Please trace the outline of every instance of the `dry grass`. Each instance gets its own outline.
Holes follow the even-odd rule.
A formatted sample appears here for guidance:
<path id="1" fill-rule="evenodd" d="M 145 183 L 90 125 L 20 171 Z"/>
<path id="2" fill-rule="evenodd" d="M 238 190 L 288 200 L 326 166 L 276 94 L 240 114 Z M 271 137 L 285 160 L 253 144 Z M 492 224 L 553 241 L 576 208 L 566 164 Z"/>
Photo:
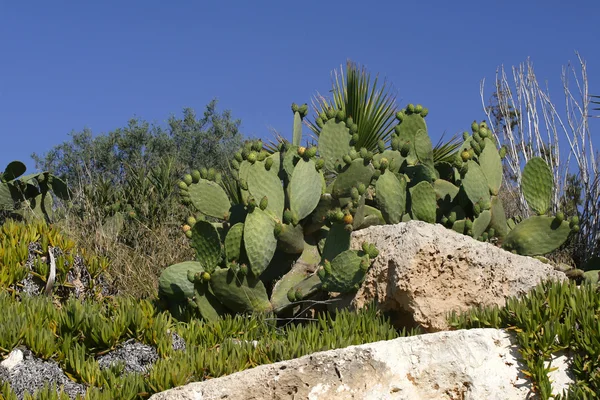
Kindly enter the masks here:
<path id="1" fill-rule="evenodd" d="M 121 234 L 126 235 L 130 244 L 125 244 L 120 236 L 115 236 L 105 232 L 100 224 L 96 223 L 92 217 L 84 221 L 69 215 L 56 224 L 70 237 L 75 241 L 77 246 L 87 252 L 108 257 L 110 261 L 108 273 L 122 293 L 131 295 L 137 298 L 151 298 L 157 295 L 157 282 L 162 270 L 170 265 L 183 261 L 195 259 L 195 253 L 189 244 L 189 240 L 184 235 L 179 224 L 172 222 L 163 224 L 151 229 L 135 220 L 128 221 Z"/>

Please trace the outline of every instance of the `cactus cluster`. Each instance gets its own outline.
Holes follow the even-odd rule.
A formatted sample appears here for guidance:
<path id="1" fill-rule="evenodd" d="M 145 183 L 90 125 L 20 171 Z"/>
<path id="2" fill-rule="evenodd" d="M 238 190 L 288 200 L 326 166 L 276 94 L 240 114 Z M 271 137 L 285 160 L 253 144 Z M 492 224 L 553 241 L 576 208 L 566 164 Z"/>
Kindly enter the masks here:
<path id="1" fill-rule="evenodd" d="M 398 123 L 389 143 L 380 141 L 375 152 L 358 146 L 360 133 L 353 119 L 340 110 L 328 109 L 317 116 L 316 123 L 321 129 L 316 146 L 302 146 L 302 119 L 307 115 L 307 106 L 292 105 L 294 115 L 292 142 L 282 141 L 276 149 L 267 150 L 260 140 L 247 142 L 231 162 L 235 185 L 224 185 L 219 174 L 212 169 L 191 172 L 178 183 L 182 201 L 192 212 L 183 228 L 197 254 L 197 260 L 167 267 L 160 279 L 160 295 L 169 302 L 172 312 L 189 306 L 208 320 L 229 311 L 236 313 L 258 311 L 279 313 L 294 308 L 295 303 L 319 292 L 346 292 L 358 289 L 378 251 L 366 242 L 361 250 L 350 250 L 351 231 L 378 224 L 392 224 L 413 219 L 442 224 L 451 229 L 479 240 L 499 242 L 505 249 L 525 255 L 545 254 L 559 247 L 578 226 L 576 216 L 567 221 L 562 214 L 548 216 L 553 181 L 549 168 L 542 159 L 534 158 L 525 167 L 522 185 L 527 200 L 536 215 L 522 221 L 507 219 L 498 194 L 502 183 L 502 158 L 505 154 L 484 122 L 474 122 L 452 162 L 436 162 L 425 119 L 429 111 L 420 105 L 410 105 L 396 114 Z"/>
<path id="2" fill-rule="evenodd" d="M 12 216 L 28 219 L 32 217 L 37 217 L 49 220 L 53 218 L 53 195 L 63 200 L 69 200 L 71 195 L 64 181 L 48 172 L 35 173 L 27 175 L 23 175 L 26 171 L 26 167 L 21 161 L 13 161 L 7 165 L 4 171 L 0 173 L 0 211 L 8 212 Z"/>
<path id="3" fill-rule="evenodd" d="M 197 260 L 173 265 L 164 270 L 159 281 L 160 296 L 168 300 L 171 311 L 177 313 L 183 306 L 194 310 L 205 319 L 212 319 L 224 313 L 267 312 L 281 313 L 294 307 L 295 303 L 319 292 L 345 292 L 357 289 L 378 251 L 367 242 L 361 250 L 350 250 L 350 235 L 352 230 L 361 228 L 368 221 L 365 200 L 375 170 L 370 162 L 373 156 L 362 151 L 351 151 L 356 128 L 351 119 L 338 112 L 322 116 L 323 132 L 317 146 L 301 146 L 302 119 L 307 115 L 307 106 L 293 105 L 294 130 L 292 143 L 281 143 L 276 152 L 268 152 L 261 141 L 248 141 L 234 157 L 232 164 L 236 193 L 233 197 L 225 190 L 218 173 L 211 169 L 191 172 L 179 182 L 181 199 L 192 211 L 183 228 L 197 254 Z M 324 173 L 335 171 L 337 176 L 327 184 Z M 328 154 L 327 159 L 316 154 Z"/>

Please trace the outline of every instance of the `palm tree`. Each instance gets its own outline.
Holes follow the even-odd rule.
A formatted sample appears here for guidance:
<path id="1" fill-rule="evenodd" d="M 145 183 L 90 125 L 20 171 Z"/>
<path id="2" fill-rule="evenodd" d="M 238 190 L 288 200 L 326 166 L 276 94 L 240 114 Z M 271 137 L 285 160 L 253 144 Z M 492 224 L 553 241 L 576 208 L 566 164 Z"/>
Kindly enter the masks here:
<path id="1" fill-rule="evenodd" d="M 341 67 L 339 71 L 334 71 L 333 84 L 332 90 L 333 100 L 329 101 L 325 97 L 318 95 L 313 99 L 313 107 L 319 114 L 331 108 L 343 110 L 346 116 L 351 116 L 358 127 L 359 139 L 355 146 L 356 150 L 364 147 L 374 152 L 380 139 L 389 144 L 396 122 L 395 116 L 398 110 L 396 103 L 396 97 L 390 93 L 391 86 L 384 81 L 380 89 L 377 88 L 378 82 L 378 76 L 371 83 L 371 77 L 364 67 L 360 67 L 348 59 L 346 66 L 346 75 Z M 447 143 L 442 143 L 441 138 L 434 148 L 434 162 L 451 160 L 461 144 L 460 137 L 455 135 Z M 307 121 L 307 125 L 318 138 L 321 128 L 313 121 Z"/>
<path id="2" fill-rule="evenodd" d="M 377 91 L 378 77 L 375 78 L 372 84 L 370 74 L 363 68 L 348 60 L 346 66 L 346 73 L 345 77 L 342 69 L 334 71 L 333 88 L 332 87 L 333 98 L 331 102 L 322 96 L 316 95 L 313 101 L 313 106 L 318 114 L 331 108 L 343 110 L 346 116 L 351 116 L 358 126 L 359 140 L 354 146 L 358 149 L 365 147 L 372 151 L 376 149 L 379 139 L 388 142 L 395 125 L 395 116 L 397 109 L 395 102 L 396 98 L 389 91 L 389 85 L 385 81 L 380 90 Z M 317 137 L 321 130 L 314 121 L 309 121 L 308 126 Z"/>

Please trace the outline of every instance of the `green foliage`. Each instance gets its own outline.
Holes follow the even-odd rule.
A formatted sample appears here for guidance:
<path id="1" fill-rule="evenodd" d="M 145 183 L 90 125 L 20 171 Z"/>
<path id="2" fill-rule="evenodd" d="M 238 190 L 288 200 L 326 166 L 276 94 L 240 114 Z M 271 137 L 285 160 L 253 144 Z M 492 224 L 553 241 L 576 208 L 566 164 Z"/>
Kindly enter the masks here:
<path id="1" fill-rule="evenodd" d="M 510 297 L 503 308 L 497 306 L 473 309 L 461 314 L 453 313 L 449 318 L 450 325 L 457 329 L 486 328 L 504 328 L 514 333 L 520 346 L 520 351 L 526 367 L 525 374 L 532 380 L 536 391 L 542 399 L 555 398 L 596 398 L 600 392 L 600 342 L 598 320 L 597 316 L 600 312 L 600 293 L 595 285 L 586 284 L 579 287 L 574 282 L 544 282 L 522 298 Z M 563 395 L 552 393 L 548 373 L 551 367 L 544 363 L 550 360 L 552 355 L 563 350 L 570 350 L 573 355 L 573 365 L 571 369 L 576 380 Z"/>
<path id="2" fill-rule="evenodd" d="M 212 166 L 221 171 L 227 171 L 231 153 L 241 144 L 241 135 L 238 130 L 240 121 L 233 119 L 229 111 L 218 113 L 215 100 L 207 105 L 202 117 L 198 118 L 192 109 L 184 109 L 182 118 L 170 117 L 166 128 L 138 120 L 130 120 L 127 126 L 95 137 L 90 130 L 73 133 L 71 140 L 56 146 L 44 155 L 33 155 L 37 168 L 42 168 L 61 178 L 76 190 L 70 210 L 80 221 L 108 233 L 117 232 L 123 242 L 131 246 L 136 246 L 135 237 L 140 228 L 153 229 L 181 218 L 182 209 L 179 205 L 175 184 L 178 177 L 187 169 Z"/>
<path id="3" fill-rule="evenodd" d="M 176 323 L 168 314 L 160 312 L 148 301 L 122 297 L 100 302 L 70 300 L 59 308 L 46 298 L 22 295 L 15 297 L 4 291 L 0 291 L 0 327 L 1 333 L 0 357 L 5 356 L 17 346 L 25 345 L 39 358 L 56 361 L 70 380 L 88 385 L 85 399 L 144 399 L 155 393 L 188 383 L 222 376 L 263 364 L 291 359 L 315 352 L 417 334 L 417 330 L 397 332 L 372 306 L 360 312 L 341 311 L 335 315 L 319 314 L 315 321 L 303 324 L 287 323 L 280 327 L 262 314 L 255 314 L 249 317 L 227 316 L 210 321 L 193 320 L 188 323 Z M 97 358 L 130 339 L 158 348 L 159 358 L 146 374 L 124 373 L 121 365 L 105 369 L 100 368 Z M 65 398 L 56 387 L 48 383 L 42 388 L 24 398 L 39 399 L 60 399 Z M 170 336 L 174 331 L 186 341 L 186 351 L 173 350 Z M 14 399 L 14 394 L 7 383 L 0 382 L 0 398 Z M 38 333 L 28 337 L 28 331 Z M 16 338 L 9 344 L 7 338 Z M 17 317 L 23 322 L 14 323 Z"/>
<path id="4" fill-rule="evenodd" d="M 41 219 L 48 221 L 55 219 L 54 204 L 54 197 L 67 201 L 71 199 L 71 193 L 63 180 L 48 172 L 36 173 L 24 176 L 26 169 L 24 164 L 18 161 L 13 161 L 6 166 L 4 172 L 0 172 L 0 224 L 7 218 L 19 218 L 24 220 Z"/>
<path id="5" fill-rule="evenodd" d="M 80 294 L 91 297 L 96 297 L 102 290 L 102 286 L 97 284 L 106 277 L 105 273 L 109 265 L 108 258 L 89 255 L 76 248 L 74 241 L 67 237 L 58 229 L 39 220 L 31 223 L 17 222 L 10 220 L 0 226 L 0 288 L 16 293 L 25 278 L 32 280 L 40 285 L 46 285 L 50 272 L 50 259 L 49 254 L 50 248 L 54 248 L 56 273 L 52 291 L 61 298 L 67 298 L 73 291 L 73 284 L 69 280 L 69 275 L 83 274 L 82 279 L 87 283 Z M 74 266 L 82 264 L 86 271 L 76 272 Z M 35 249 L 30 251 L 31 245 Z"/>

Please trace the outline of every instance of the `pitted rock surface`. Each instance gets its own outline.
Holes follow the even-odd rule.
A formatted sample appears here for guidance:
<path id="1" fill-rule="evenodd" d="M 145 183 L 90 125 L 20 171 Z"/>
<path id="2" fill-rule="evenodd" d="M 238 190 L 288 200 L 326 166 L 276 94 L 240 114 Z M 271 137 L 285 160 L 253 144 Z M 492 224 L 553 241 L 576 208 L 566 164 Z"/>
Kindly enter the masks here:
<path id="1" fill-rule="evenodd" d="M 340 304 L 360 308 L 375 300 L 381 310 L 390 311 L 390 316 L 399 325 L 416 325 L 430 332 L 449 329 L 447 322 L 447 313 L 465 311 L 474 306 L 504 305 L 507 297 L 523 295 L 544 280 L 567 280 L 566 275 L 551 266 L 531 257 L 516 255 L 489 243 L 480 242 L 468 236 L 460 234 L 439 224 L 431 224 L 419 221 L 412 221 L 394 225 L 374 226 L 352 233 L 352 248 L 359 249 L 364 241 L 375 244 L 379 253 L 358 292 L 340 296 Z"/>
<path id="2" fill-rule="evenodd" d="M 259 400 L 266 399 L 289 400 L 307 399 L 314 400 L 344 400 L 355 399 L 378 400 L 385 399 L 408 400 L 501 400 L 522 400 L 535 398 L 530 382 L 521 372 L 525 367 L 521 362 L 514 337 L 504 330 L 490 329 L 472 329 L 419 335 L 316 353 L 292 360 L 260 366 L 223 377 L 194 383 L 153 395 L 149 400 Z M 554 394 L 572 382 L 566 371 L 566 363 L 557 363 L 552 365 L 559 368 L 552 375 Z"/>

